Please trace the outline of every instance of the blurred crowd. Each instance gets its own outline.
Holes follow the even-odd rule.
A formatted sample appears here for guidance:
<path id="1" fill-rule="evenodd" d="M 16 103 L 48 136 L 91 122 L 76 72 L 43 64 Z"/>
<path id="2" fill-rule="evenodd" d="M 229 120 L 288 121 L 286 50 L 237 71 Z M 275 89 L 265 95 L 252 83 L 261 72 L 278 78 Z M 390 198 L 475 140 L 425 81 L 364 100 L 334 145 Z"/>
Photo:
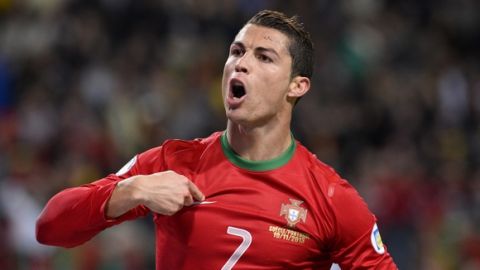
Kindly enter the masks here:
<path id="1" fill-rule="evenodd" d="M 306 1 L 248 0 L 96 0 L 0 0 L 0 269 L 154 269 L 154 241 L 153 224 L 149 218 L 128 222 L 106 231 L 81 247 L 65 249 L 42 246 L 36 242 L 34 232 L 35 220 L 48 199 L 61 189 L 86 183 L 116 171 L 135 154 L 162 143 L 167 138 L 189 139 L 206 136 L 226 126 L 220 91 L 221 75 L 230 42 L 246 20 L 260 9 L 276 9 L 291 15 L 298 14 L 312 35 L 316 51 L 316 64 L 312 90 L 296 106 L 293 133 L 323 161 L 331 165 L 357 188 L 378 218 L 383 239 L 400 269 L 480 269 L 480 49 L 480 2 L 475 0 L 310 0 Z"/>

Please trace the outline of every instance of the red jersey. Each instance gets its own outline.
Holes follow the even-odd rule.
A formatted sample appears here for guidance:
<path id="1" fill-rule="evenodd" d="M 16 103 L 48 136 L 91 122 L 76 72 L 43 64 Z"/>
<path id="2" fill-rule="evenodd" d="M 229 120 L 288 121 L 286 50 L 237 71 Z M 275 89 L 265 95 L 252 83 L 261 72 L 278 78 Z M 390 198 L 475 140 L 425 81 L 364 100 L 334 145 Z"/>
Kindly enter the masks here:
<path id="1" fill-rule="evenodd" d="M 338 263 L 342 269 L 397 269 L 381 240 L 374 216 L 352 186 L 338 176 L 333 169 L 322 163 L 299 142 L 292 140 L 291 146 L 282 156 L 270 161 L 254 162 L 243 159 L 235 154 L 229 145 L 225 135 L 217 131 L 208 138 L 189 141 L 173 140 L 166 141 L 163 145 L 138 155 L 116 174 L 111 175 L 90 184 L 62 191 L 51 199 L 37 221 L 37 239 L 47 244 L 70 247 L 82 244 L 104 229 L 124 221 L 146 215 L 149 211 L 144 205 L 133 209 L 116 219 L 105 219 L 105 206 L 118 181 L 139 174 L 145 175 L 167 170 L 172 170 L 191 179 L 206 196 L 205 201 L 184 208 L 172 216 L 166 216 L 154 213 L 157 269 L 329 269 L 333 262 Z"/>

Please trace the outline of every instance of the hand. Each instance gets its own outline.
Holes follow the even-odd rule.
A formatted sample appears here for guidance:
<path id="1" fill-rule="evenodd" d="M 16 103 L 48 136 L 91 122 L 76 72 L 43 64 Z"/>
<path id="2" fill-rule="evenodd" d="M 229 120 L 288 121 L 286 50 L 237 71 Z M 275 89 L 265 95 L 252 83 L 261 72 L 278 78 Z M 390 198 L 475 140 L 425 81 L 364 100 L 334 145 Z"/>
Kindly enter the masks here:
<path id="1" fill-rule="evenodd" d="M 157 173 L 151 175 L 143 176 L 137 180 L 135 184 L 141 203 L 154 212 L 165 215 L 173 215 L 185 206 L 190 206 L 195 201 L 203 201 L 204 197 L 203 193 L 198 188 L 195 184 L 186 177 L 173 171 L 166 171 Z"/>
<path id="2" fill-rule="evenodd" d="M 106 216 L 114 218 L 121 215 L 140 204 L 144 205 L 154 212 L 159 214 L 168 215 L 173 215 L 185 206 L 189 206 L 195 201 L 203 201 L 205 197 L 195 184 L 186 177 L 173 171 L 166 171 L 148 175 L 141 175 L 132 177 L 124 180 L 118 183 L 108 203 L 106 211 Z"/>

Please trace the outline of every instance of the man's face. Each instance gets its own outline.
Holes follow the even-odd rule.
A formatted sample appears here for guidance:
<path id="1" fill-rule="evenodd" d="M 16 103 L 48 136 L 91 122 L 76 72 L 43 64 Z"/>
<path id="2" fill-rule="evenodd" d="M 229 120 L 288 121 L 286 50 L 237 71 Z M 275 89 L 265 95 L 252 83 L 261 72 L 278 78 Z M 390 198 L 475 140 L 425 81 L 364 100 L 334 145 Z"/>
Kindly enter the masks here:
<path id="1" fill-rule="evenodd" d="M 286 115 L 290 116 L 289 105 L 287 101 L 287 94 L 290 82 L 292 59 L 288 50 L 289 41 L 286 35 L 275 29 L 248 24 L 240 30 L 230 48 L 229 56 L 225 64 L 222 83 L 222 92 L 226 114 L 229 120 L 235 123 L 253 127 L 266 124 Z"/>

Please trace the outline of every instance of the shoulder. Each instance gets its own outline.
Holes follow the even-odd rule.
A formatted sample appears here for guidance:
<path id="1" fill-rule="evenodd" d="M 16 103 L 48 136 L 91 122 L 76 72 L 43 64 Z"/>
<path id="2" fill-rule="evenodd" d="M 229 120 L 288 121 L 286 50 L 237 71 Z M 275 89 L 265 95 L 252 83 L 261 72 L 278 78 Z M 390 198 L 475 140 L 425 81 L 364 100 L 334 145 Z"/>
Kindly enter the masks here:
<path id="1" fill-rule="evenodd" d="M 337 172 L 336 172 L 334 168 L 318 159 L 316 155 L 311 152 L 304 146 L 299 142 L 297 140 L 297 152 L 301 163 L 305 168 L 314 178 L 317 182 L 328 185 L 331 182 L 337 182 L 341 179 Z"/>
<path id="2" fill-rule="evenodd" d="M 170 139 L 163 142 L 162 145 L 149 149 L 135 156 L 129 163 L 137 169 L 137 173 L 149 174 L 154 172 L 163 171 L 168 169 L 172 169 L 173 165 L 180 166 L 185 166 L 198 160 L 201 155 L 209 146 L 214 144 L 219 138 L 222 132 L 216 132 L 207 137 L 190 140 Z M 124 170 L 122 167 L 122 173 Z"/>
<path id="3" fill-rule="evenodd" d="M 375 217 L 368 208 L 368 206 L 358 192 L 348 181 L 344 179 L 330 166 L 317 159 L 315 155 L 311 154 L 305 147 L 301 146 L 299 150 L 304 157 L 303 158 L 309 172 L 319 188 L 316 194 L 322 196 L 321 202 L 323 209 L 328 209 L 325 213 L 331 222 L 331 232 L 335 235 L 342 234 L 342 239 L 347 238 L 352 241 L 361 234 L 371 229 L 375 221 Z"/>
<path id="4" fill-rule="evenodd" d="M 191 140 L 187 140 L 173 139 L 167 140 L 159 147 L 164 153 L 169 154 L 180 154 L 184 155 L 190 153 L 201 152 L 219 139 L 221 132 L 216 132 L 205 138 L 198 138 Z"/>
<path id="5" fill-rule="evenodd" d="M 168 153 L 169 154 L 181 153 L 187 151 L 198 150 L 202 148 L 206 148 L 210 144 L 217 140 L 220 136 L 222 132 L 216 132 L 205 138 L 198 138 L 190 140 L 174 139 L 168 139 L 164 141 L 161 145 L 147 150 L 139 155 L 146 157 L 153 157 L 164 154 Z"/>
<path id="6" fill-rule="evenodd" d="M 295 166 L 303 168 L 304 174 L 308 175 L 307 179 L 309 180 L 308 186 L 310 186 L 312 196 L 317 197 L 317 201 L 320 203 L 322 208 L 328 209 L 328 213 L 334 214 L 336 206 L 339 197 L 343 197 L 344 193 L 349 193 L 349 189 L 353 189 L 336 171 L 333 167 L 319 160 L 316 155 L 312 153 L 304 146 L 297 142 L 297 157 Z"/>
<path id="7" fill-rule="evenodd" d="M 306 160 L 304 160 L 309 171 L 320 185 L 329 199 L 330 203 L 334 206 L 338 206 L 338 204 L 343 204 L 348 198 L 361 199 L 357 191 L 348 181 L 344 179 L 338 174 L 334 168 L 327 164 L 319 160 L 315 155 L 310 152 L 303 146 L 299 144 L 299 150 Z M 363 199 L 362 202 L 363 205 Z"/>
<path id="8" fill-rule="evenodd" d="M 317 193 L 321 193 L 324 198 L 324 202 L 328 204 L 332 212 L 338 215 L 351 212 L 349 210 L 363 210 L 360 211 L 363 215 L 367 208 L 367 206 L 363 199 L 358 192 L 348 181 L 344 179 L 337 173 L 335 169 L 321 161 L 313 154 L 307 150 L 304 146 L 298 144 L 299 152 L 302 157 L 302 162 L 311 176 L 317 187 Z"/>
<path id="9" fill-rule="evenodd" d="M 197 162 L 205 151 L 210 147 L 218 143 L 221 133 L 222 132 L 216 132 L 205 138 L 198 138 L 191 140 L 187 140 L 173 139 L 165 141 L 161 146 L 151 150 L 162 156 L 162 161 L 165 166 L 165 169 L 171 169 L 175 167 L 191 166 L 188 164 L 193 164 Z"/>

